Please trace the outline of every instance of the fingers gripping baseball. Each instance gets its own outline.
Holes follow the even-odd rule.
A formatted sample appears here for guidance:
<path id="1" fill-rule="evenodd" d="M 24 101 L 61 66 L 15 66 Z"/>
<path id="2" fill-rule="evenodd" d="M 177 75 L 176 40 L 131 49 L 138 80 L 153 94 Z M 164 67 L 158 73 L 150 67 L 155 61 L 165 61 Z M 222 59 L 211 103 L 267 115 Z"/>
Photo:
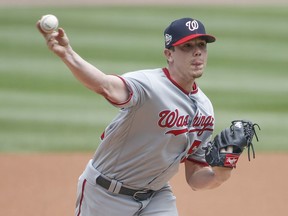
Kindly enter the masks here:
<path id="1" fill-rule="evenodd" d="M 233 146 L 227 146 L 225 149 L 225 147 L 220 149 L 220 153 L 233 153 Z"/>
<path id="2" fill-rule="evenodd" d="M 60 56 L 60 57 L 64 55 L 66 51 L 69 46 L 69 41 L 63 29 L 59 27 L 58 32 L 56 32 L 52 33 L 50 37 L 47 40 L 47 44 L 50 50 L 51 50 L 55 53 Z"/>
<path id="3" fill-rule="evenodd" d="M 52 51 L 57 55 L 61 57 L 63 57 L 65 54 L 68 48 L 70 47 L 69 40 L 64 30 L 65 29 L 59 28 L 58 31 L 54 31 L 51 33 L 47 33 L 42 30 L 40 24 L 40 20 L 39 20 L 36 25 L 39 31 L 42 35 L 46 41 L 48 48 Z"/>

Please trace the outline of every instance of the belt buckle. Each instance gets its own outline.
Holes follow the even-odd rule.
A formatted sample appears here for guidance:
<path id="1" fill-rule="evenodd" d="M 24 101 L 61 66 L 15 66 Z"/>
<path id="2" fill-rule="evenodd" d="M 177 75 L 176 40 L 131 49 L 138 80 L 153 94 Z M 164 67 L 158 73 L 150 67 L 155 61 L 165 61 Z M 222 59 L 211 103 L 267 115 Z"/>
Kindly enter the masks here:
<path id="1" fill-rule="evenodd" d="M 147 191 L 138 191 L 134 193 L 133 198 L 134 200 L 138 201 L 142 201 L 147 199 L 153 194 L 151 192 Z M 146 194 L 150 196 L 142 197 L 142 198 L 138 196 L 138 195 L 142 196 L 140 195 L 145 195 Z"/>

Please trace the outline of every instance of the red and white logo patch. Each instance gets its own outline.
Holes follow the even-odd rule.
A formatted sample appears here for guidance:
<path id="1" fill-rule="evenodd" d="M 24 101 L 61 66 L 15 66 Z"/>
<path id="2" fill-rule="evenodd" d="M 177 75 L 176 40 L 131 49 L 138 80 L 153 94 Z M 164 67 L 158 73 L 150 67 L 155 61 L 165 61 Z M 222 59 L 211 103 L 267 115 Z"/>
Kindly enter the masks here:
<path id="1" fill-rule="evenodd" d="M 225 167 L 236 167 L 236 163 L 238 162 L 239 156 L 240 155 L 230 154 L 226 154 L 226 156 L 224 164 Z"/>

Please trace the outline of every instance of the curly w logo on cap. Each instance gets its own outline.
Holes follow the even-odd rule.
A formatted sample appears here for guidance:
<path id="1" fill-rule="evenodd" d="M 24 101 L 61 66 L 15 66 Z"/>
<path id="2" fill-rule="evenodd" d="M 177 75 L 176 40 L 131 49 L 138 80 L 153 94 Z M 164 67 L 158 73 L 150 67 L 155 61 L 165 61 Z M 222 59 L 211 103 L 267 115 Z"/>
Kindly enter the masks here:
<path id="1" fill-rule="evenodd" d="M 186 22 L 186 26 L 188 27 L 190 31 L 194 31 L 194 30 L 198 29 L 199 26 L 197 21 L 195 20 L 191 21 Z"/>

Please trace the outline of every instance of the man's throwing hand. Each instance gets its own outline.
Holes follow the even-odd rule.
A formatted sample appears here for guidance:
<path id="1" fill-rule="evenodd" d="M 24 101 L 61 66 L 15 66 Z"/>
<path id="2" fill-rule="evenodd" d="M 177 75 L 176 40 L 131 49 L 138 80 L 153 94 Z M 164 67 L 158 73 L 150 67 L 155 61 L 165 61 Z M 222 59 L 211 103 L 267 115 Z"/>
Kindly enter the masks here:
<path id="1" fill-rule="evenodd" d="M 60 57 L 64 57 L 68 49 L 72 49 L 71 48 L 69 44 L 69 40 L 65 32 L 62 28 L 59 28 L 58 31 L 54 31 L 51 33 L 47 33 L 42 30 L 40 24 L 40 20 L 37 21 L 36 26 L 39 31 L 42 35 L 46 41 L 47 45 L 49 48 L 51 50 L 57 55 Z"/>

